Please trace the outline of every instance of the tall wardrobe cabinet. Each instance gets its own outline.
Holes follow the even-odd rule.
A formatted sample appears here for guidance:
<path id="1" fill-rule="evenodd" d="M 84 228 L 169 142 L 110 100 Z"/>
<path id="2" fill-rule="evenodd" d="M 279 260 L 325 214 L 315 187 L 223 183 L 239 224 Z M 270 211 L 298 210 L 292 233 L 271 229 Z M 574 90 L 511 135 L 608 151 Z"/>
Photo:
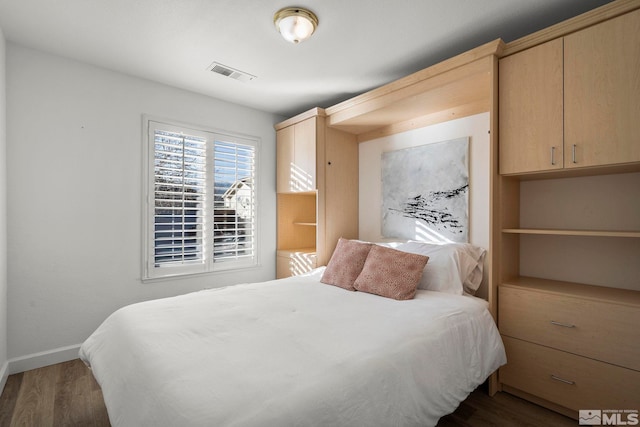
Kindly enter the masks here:
<path id="1" fill-rule="evenodd" d="M 507 352 L 507 363 L 498 373 L 501 389 L 576 418 L 585 409 L 622 410 L 640 408 L 640 211 L 640 8 L 640 2 L 614 2 L 600 14 L 592 14 L 592 25 L 556 27 L 544 34 L 557 34 L 566 28 L 564 35 L 540 42 L 544 35 L 532 35 L 533 45 L 499 59 L 499 156 L 500 242 L 499 247 L 498 324 Z"/>
<path id="2" fill-rule="evenodd" d="M 358 232 L 358 144 L 355 136 L 326 126 L 326 115 L 323 109 L 315 108 L 276 125 L 277 163 L 277 255 L 276 276 L 281 278 L 304 273 L 328 262 L 339 238 L 357 238 Z"/>

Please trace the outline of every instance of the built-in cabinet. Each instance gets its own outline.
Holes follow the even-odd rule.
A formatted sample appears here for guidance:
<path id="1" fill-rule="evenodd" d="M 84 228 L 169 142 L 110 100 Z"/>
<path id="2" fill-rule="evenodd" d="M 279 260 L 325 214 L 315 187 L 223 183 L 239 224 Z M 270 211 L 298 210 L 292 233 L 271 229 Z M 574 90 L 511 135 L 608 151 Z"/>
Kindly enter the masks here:
<path id="1" fill-rule="evenodd" d="M 277 244 L 276 277 L 281 278 L 305 273 L 316 267 L 327 263 L 339 238 L 357 238 L 358 230 L 358 145 L 354 135 L 326 127 L 326 115 L 322 109 L 317 108 L 301 114 L 276 125 L 277 173 Z"/>
<path id="2" fill-rule="evenodd" d="M 627 14 L 500 59 L 500 96 L 500 174 L 512 174 L 627 163 L 640 161 L 640 144 L 637 137 L 640 133 L 640 98 L 639 93 L 640 81 L 639 65 L 640 51 L 640 9 Z"/>
<path id="3" fill-rule="evenodd" d="M 529 278 L 519 278 L 504 283 L 499 289 L 501 330 L 508 356 L 508 363 L 500 370 L 500 379 L 508 391 L 517 389 L 576 412 L 582 409 L 622 409 L 637 408 L 640 403 L 640 344 L 637 326 L 640 321 L 640 296 L 638 292 Z"/>
<path id="4" fill-rule="evenodd" d="M 500 173 L 507 174 L 558 169 L 563 168 L 563 44 L 562 39 L 558 39 L 499 60 L 499 107 Z"/>
<path id="5" fill-rule="evenodd" d="M 592 26 L 572 31 L 500 59 L 499 96 L 499 227 L 498 323 L 507 352 L 508 364 L 499 370 L 499 383 L 502 389 L 576 418 L 580 409 L 632 409 L 640 407 L 640 224 L 640 21 L 637 1 L 634 9 L 604 22 L 600 16 Z"/>
<path id="6" fill-rule="evenodd" d="M 318 116 L 312 116 L 277 131 L 277 193 L 316 191 L 316 142 L 324 139 L 324 129 L 319 126 L 319 120 Z"/>
<path id="7" fill-rule="evenodd" d="M 302 113 L 276 125 L 277 145 L 277 277 L 284 277 L 305 272 L 314 267 L 324 265 L 328 262 L 339 238 L 358 238 L 358 190 L 360 185 L 367 186 L 367 182 L 359 182 L 358 168 L 360 143 L 452 120 L 488 112 L 490 116 L 489 133 L 489 169 L 491 193 L 497 193 L 497 98 L 498 54 L 504 47 L 502 40 L 497 39 L 390 83 L 324 109 L 318 108 Z M 495 251 L 491 242 L 485 265 L 487 278 L 478 295 L 486 296 L 492 316 L 497 317 Z M 491 395 L 497 391 L 497 375 L 492 375 L 488 385 Z M 493 211 L 498 199 L 489 201 Z M 366 215 L 380 215 L 380 212 L 367 212 Z"/>
<path id="8" fill-rule="evenodd" d="M 640 9 L 564 37 L 565 149 L 570 151 L 565 157 L 565 167 L 569 168 L 627 163 L 640 161 L 640 119 L 640 35 Z"/>

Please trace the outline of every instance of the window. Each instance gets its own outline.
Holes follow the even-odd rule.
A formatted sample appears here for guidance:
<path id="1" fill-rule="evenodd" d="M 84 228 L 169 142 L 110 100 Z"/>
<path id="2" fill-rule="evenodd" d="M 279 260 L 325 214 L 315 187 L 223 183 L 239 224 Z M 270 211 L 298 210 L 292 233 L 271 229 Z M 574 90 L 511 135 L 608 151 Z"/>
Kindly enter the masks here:
<path id="1" fill-rule="evenodd" d="M 192 129 L 181 126 L 145 119 L 147 129 L 145 161 L 147 161 L 146 184 L 144 255 L 145 265 L 144 278 L 153 278 L 198 273 L 253 266 L 257 264 L 256 247 L 256 162 L 257 140 L 235 135 Z"/>

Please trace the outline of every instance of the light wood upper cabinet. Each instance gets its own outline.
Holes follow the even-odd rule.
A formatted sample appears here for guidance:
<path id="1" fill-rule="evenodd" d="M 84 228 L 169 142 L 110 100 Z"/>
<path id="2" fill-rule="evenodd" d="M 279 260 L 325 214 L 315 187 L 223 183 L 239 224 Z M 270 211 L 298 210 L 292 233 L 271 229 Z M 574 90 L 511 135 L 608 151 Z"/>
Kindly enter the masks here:
<path id="1" fill-rule="evenodd" d="M 291 191 L 292 184 L 291 175 L 292 168 L 295 163 L 294 152 L 294 145 L 295 141 L 294 132 L 294 126 L 290 126 L 276 131 L 276 160 L 277 164 L 276 179 L 276 188 L 278 193 L 287 192 Z"/>
<path id="2" fill-rule="evenodd" d="M 640 40 L 640 9 L 501 59 L 499 71 L 499 96 L 500 174 L 515 174 L 587 167 L 615 165 L 640 161 Z"/>
<path id="3" fill-rule="evenodd" d="M 567 36 L 565 38 L 564 64 L 565 72 L 565 145 L 567 149 L 565 163 L 567 168 L 625 163 L 640 161 L 640 9 Z"/>
<path id="4" fill-rule="evenodd" d="M 316 189 L 316 164 L 317 120 L 314 116 L 305 120 L 281 129 L 276 132 L 277 148 L 277 192 L 287 192 L 312 191 Z"/>
<path id="5" fill-rule="evenodd" d="M 563 167 L 563 44 L 562 39 L 557 39 L 502 59 L 499 63 L 499 124 L 500 146 L 500 173 L 508 174 L 557 169 Z"/>

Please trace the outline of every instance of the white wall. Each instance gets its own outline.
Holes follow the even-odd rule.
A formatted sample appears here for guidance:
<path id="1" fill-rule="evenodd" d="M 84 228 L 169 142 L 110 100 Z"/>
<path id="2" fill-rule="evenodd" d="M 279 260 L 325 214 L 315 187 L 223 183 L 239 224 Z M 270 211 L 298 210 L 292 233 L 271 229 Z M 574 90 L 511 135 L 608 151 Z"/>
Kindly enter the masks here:
<path id="1" fill-rule="evenodd" d="M 12 372 L 75 357 L 78 345 L 115 309 L 134 302 L 236 283 L 275 278 L 275 134 L 273 126 L 281 117 L 44 53 L 8 43 L 7 54 L 8 246 L 8 353 Z M 171 281 L 141 283 L 141 217 L 142 113 L 261 137 L 259 198 L 260 268 L 241 272 L 230 272 Z M 243 83 L 230 80 L 230 85 Z"/>
<path id="2" fill-rule="evenodd" d="M 7 180 L 6 171 L 6 88 L 5 82 L 6 70 L 6 44 L 2 29 L 0 27 L 0 394 L 3 389 L 8 374 L 7 369 L 7 303 L 6 299 L 7 295 L 7 233 L 6 220 L 7 216 L 6 201 L 6 184 Z"/>
<path id="3" fill-rule="evenodd" d="M 484 248 L 489 249 L 490 227 L 490 148 L 489 129 L 490 123 L 489 112 L 455 120 L 377 139 L 360 144 L 359 149 L 359 238 L 368 241 L 380 241 L 384 240 L 381 234 L 381 156 L 383 152 L 391 151 L 464 137 L 470 137 L 470 159 L 469 163 L 470 183 L 469 215 L 470 219 L 469 241 Z"/>

